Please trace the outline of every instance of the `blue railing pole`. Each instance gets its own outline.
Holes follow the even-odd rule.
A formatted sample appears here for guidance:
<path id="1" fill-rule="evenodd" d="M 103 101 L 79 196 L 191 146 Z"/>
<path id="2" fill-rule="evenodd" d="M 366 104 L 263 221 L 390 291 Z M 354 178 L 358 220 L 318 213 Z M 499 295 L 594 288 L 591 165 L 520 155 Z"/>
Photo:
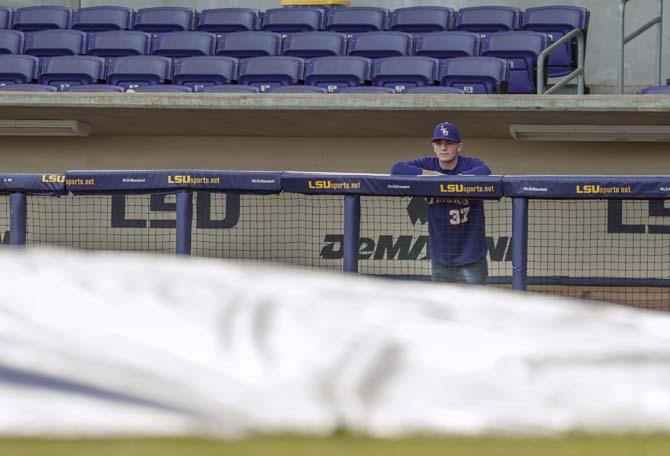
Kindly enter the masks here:
<path id="1" fill-rule="evenodd" d="M 528 199 L 516 197 L 512 202 L 512 265 L 513 269 L 512 276 L 512 289 L 526 291 L 527 289 L 527 271 L 528 249 Z"/>
<path id="2" fill-rule="evenodd" d="M 9 241 L 10 245 L 18 246 L 22 246 L 26 244 L 26 232 L 27 210 L 27 198 L 25 193 L 13 193 L 9 195 L 10 213 L 10 237 Z"/>
<path id="3" fill-rule="evenodd" d="M 360 218 L 361 214 L 360 203 L 360 197 L 357 195 L 346 195 L 344 203 L 344 228 L 343 251 L 343 270 L 346 272 L 358 272 L 358 259 L 360 236 Z"/>
<path id="4" fill-rule="evenodd" d="M 176 201 L 176 253 L 179 255 L 191 255 L 192 224 L 193 216 L 193 192 L 184 190 L 177 192 Z"/>

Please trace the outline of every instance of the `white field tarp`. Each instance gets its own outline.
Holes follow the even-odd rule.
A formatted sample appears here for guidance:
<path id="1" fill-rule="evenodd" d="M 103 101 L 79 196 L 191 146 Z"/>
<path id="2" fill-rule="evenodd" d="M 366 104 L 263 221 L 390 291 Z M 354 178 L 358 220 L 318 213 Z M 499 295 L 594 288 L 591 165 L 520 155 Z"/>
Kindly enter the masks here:
<path id="1" fill-rule="evenodd" d="M 581 303 L 491 289 L 390 281 L 262 266 L 244 266 L 212 260 L 30 250 L 24 253 L 5 251 L 0 256 L 0 433 L 18 435 L 145 435 L 198 434 L 234 436 L 250 432 L 286 432 L 327 433 L 339 428 L 381 436 L 415 433 L 548 433 L 568 431 L 670 431 L 670 318 L 665 315 L 619 307 Z"/>

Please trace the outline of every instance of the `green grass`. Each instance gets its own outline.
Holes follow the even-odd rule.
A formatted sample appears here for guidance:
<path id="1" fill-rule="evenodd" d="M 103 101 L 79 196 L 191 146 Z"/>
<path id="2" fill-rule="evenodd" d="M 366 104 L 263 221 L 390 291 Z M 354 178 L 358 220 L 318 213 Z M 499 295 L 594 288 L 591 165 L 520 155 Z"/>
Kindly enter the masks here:
<path id="1" fill-rule="evenodd" d="M 546 456 L 604 455 L 611 456 L 666 456 L 670 454 L 670 436 L 572 436 L 557 438 L 513 438 L 497 437 L 475 438 L 415 438 L 383 440 L 343 435 L 324 438 L 281 436 L 256 437 L 233 441 L 223 441 L 204 439 L 100 439 L 34 439 L 8 438 L 0 439 L 0 456 L 166 456 L 206 456 L 213 455 L 240 456 L 396 456 L 402 455 L 419 456 L 479 455 L 512 456 L 541 455 Z"/>

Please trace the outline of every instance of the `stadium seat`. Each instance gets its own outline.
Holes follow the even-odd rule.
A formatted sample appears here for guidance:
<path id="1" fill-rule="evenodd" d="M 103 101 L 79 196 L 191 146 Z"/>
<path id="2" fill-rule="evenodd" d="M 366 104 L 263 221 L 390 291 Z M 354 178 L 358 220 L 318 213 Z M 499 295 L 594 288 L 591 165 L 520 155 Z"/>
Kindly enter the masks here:
<path id="1" fill-rule="evenodd" d="M 24 92 L 22 91 L 31 92 L 56 92 L 57 88 L 52 86 L 40 84 L 15 84 L 13 85 L 0 86 L 0 91 L 11 91 Z"/>
<path id="2" fill-rule="evenodd" d="M 33 55 L 40 57 L 44 57 L 70 55 L 79 55 L 85 53 L 86 45 L 86 33 L 76 30 L 57 30 L 46 30 L 26 34 L 24 48 L 24 54 Z"/>
<path id="3" fill-rule="evenodd" d="M 7 29 L 11 27 L 12 21 L 13 10 L 11 8 L 5 7 L 0 7 L 0 29 Z"/>
<path id="4" fill-rule="evenodd" d="M 20 55 L 8 54 L 6 55 L 0 55 L 0 86 L 12 84 L 23 84 L 30 83 L 36 79 L 39 68 L 39 58 L 27 55 Z"/>
<path id="5" fill-rule="evenodd" d="M 306 7 L 294 7 L 290 8 L 278 8 L 266 10 L 263 16 L 261 30 L 280 33 L 292 33 L 323 30 L 325 17 L 323 9 Z"/>
<path id="6" fill-rule="evenodd" d="M 154 40 L 151 54 L 175 58 L 198 56 L 210 56 L 214 54 L 216 46 L 216 37 L 213 33 L 192 31 L 186 31 L 182 32 L 174 32 L 157 35 Z"/>
<path id="7" fill-rule="evenodd" d="M 480 35 L 477 33 L 452 31 L 454 32 L 437 32 L 419 35 L 416 39 L 415 55 L 429 57 L 437 58 L 442 60 L 457 57 L 478 56 L 480 52 Z"/>
<path id="8" fill-rule="evenodd" d="M 0 54 L 21 54 L 23 50 L 24 42 L 24 36 L 23 32 L 18 31 L 14 30 L 8 30 L 0 29 Z"/>
<path id="9" fill-rule="evenodd" d="M 105 59 L 93 56 L 78 56 L 62 56 L 45 59 L 42 63 L 38 79 L 38 83 L 57 87 L 61 90 L 68 87 L 72 86 L 88 84 L 94 84 L 105 79 Z"/>
<path id="10" fill-rule="evenodd" d="M 465 93 L 463 89 L 455 87 L 433 86 L 425 86 L 421 87 L 413 87 L 408 89 L 405 93 L 412 94 L 463 94 Z"/>
<path id="11" fill-rule="evenodd" d="M 312 58 L 328 56 L 337 56 L 346 54 L 347 46 L 347 37 L 343 34 L 332 32 L 306 32 L 288 35 L 284 40 L 283 55 L 305 58 Z"/>
<path id="12" fill-rule="evenodd" d="M 193 30 L 195 26 L 196 11 L 192 8 L 182 7 L 154 7 L 152 8 L 146 8 L 138 10 L 135 17 L 134 28 L 136 30 L 152 33 L 162 33 Z"/>
<path id="13" fill-rule="evenodd" d="M 218 56 L 206 56 L 204 57 L 193 57 L 175 60 L 172 79 L 172 83 L 176 85 L 185 85 L 191 87 L 195 91 L 201 91 L 208 86 L 230 84 L 236 80 L 238 63 L 236 59 L 230 57 Z"/>
<path id="14" fill-rule="evenodd" d="M 409 88 L 433 85 L 437 79 L 439 68 L 439 61 L 429 57 L 406 56 L 402 57 L 393 57 L 377 60 L 373 63 L 372 78 L 372 86 L 392 87 L 398 93 L 404 93 Z"/>
<path id="15" fill-rule="evenodd" d="M 86 85 L 73 86 L 65 88 L 63 91 L 68 92 L 113 92 L 124 92 L 123 87 L 113 85 L 97 84 L 84 84 Z"/>
<path id="16" fill-rule="evenodd" d="M 81 8 L 75 11 L 74 15 L 72 28 L 86 32 L 96 32 L 122 30 L 128 30 L 132 29 L 134 11 L 130 8 L 119 6 L 96 6 Z"/>
<path id="17" fill-rule="evenodd" d="M 201 91 L 209 93 L 260 93 L 260 88 L 255 86 L 245 85 L 236 85 L 222 85 L 206 87 Z"/>
<path id="18" fill-rule="evenodd" d="M 547 35 L 543 33 L 526 31 L 514 31 L 491 34 L 485 37 L 483 41 L 481 55 L 503 58 L 509 61 L 511 66 L 508 88 L 508 93 L 535 93 L 536 86 L 538 55 L 547 47 L 549 39 Z"/>
<path id="19" fill-rule="evenodd" d="M 330 31 L 346 33 L 359 33 L 377 31 L 382 31 L 387 29 L 390 14 L 388 9 L 375 7 L 348 7 L 344 8 L 334 8 L 328 11 L 326 23 L 326 30 Z"/>
<path id="20" fill-rule="evenodd" d="M 161 56 L 129 56 L 110 59 L 108 66 L 107 81 L 109 84 L 122 86 L 124 89 L 135 88 L 146 85 L 153 85 L 160 84 L 169 79 L 171 75 L 172 59 Z"/>
<path id="21" fill-rule="evenodd" d="M 482 33 L 493 33 L 497 32 L 518 30 L 520 27 L 521 12 L 519 8 L 504 6 L 478 6 L 472 7 L 461 8 L 457 15 L 455 29 L 461 31 L 466 31 Z"/>
<path id="22" fill-rule="evenodd" d="M 461 57 L 448 60 L 441 63 L 440 69 L 439 80 L 441 85 L 445 86 L 462 88 L 465 93 L 487 94 L 500 93 L 506 93 L 509 74 L 509 66 L 508 61 L 494 57 Z"/>
<path id="23" fill-rule="evenodd" d="M 412 33 L 422 33 L 444 31 L 453 29 L 454 24 L 455 12 L 452 8 L 437 6 L 416 6 L 414 7 L 398 8 L 391 12 L 390 21 L 390 30 Z"/>
<path id="24" fill-rule="evenodd" d="M 220 8 L 216 9 L 206 9 L 201 11 L 196 28 L 198 30 L 213 33 L 227 33 L 258 30 L 260 23 L 260 12 L 258 9 L 244 8 Z"/>
<path id="25" fill-rule="evenodd" d="M 265 92 L 276 93 L 329 93 L 325 88 L 316 86 L 302 85 L 289 85 L 287 86 L 276 86 L 268 88 Z"/>
<path id="26" fill-rule="evenodd" d="M 586 31 L 588 27 L 590 12 L 587 8 L 572 6 L 546 6 L 525 9 L 522 29 L 550 34 L 555 42 L 567 33 L 576 28 Z M 550 54 L 549 58 L 548 75 L 552 77 L 569 74 L 577 66 L 576 57 L 576 40 L 571 43 L 567 43 Z"/>
<path id="27" fill-rule="evenodd" d="M 328 92 L 336 92 L 340 89 L 346 87 L 352 87 L 362 85 L 370 80 L 371 66 L 371 61 L 367 58 L 351 56 L 335 56 L 312 59 L 307 61 L 305 72 L 305 84 L 315 86 L 326 88 Z"/>
<path id="28" fill-rule="evenodd" d="M 138 55 L 145 55 L 150 52 L 151 40 L 151 35 L 147 33 L 136 31 L 127 31 L 109 31 L 89 34 L 86 54 L 103 57 L 116 57 Z"/>
<path id="29" fill-rule="evenodd" d="M 664 86 L 660 86 L 650 87 L 640 90 L 640 94 L 644 95 L 665 94 L 670 94 L 670 86 L 666 85 Z"/>
<path id="30" fill-rule="evenodd" d="M 72 13 L 72 9 L 61 6 L 29 6 L 31 7 L 17 8 L 13 15 L 12 25 L 12 29 L 28 32 L 51 29 L 67 29 L 71 27 Z"/>
<path id="31" fill-rule="evenodd" d="M 373 94 L 388 93 L 395 94 L 396 90 L 390 87 L 372 86 L 359 86 L 357 87 L 346 87 L 338 90 L 336 93 L 348 93 L 369 94 Z"/>
<path id="32" fill-rule="evenodd" d="M 304 66 L 304 62 L 301 58 L 286 56 L 269 56 L 243 60 L 239 65 L 238 83 L 242 84 L 258 86 L 263 93 L 270 87 L 276 85 L 287 85 L 296 84 L 303 80 Z"/>
<path id="33" fill-rule="evenodd" d="M 352 36 L 349 44 L 348 55 L 372 58 L 380 58 L 411 55 L 413 48 L 413 38 L 411 34 L 400 32 L 370 32 Z"/>
<path id="34" fill-rule="evenodd" d="M 238 58 L 245 58 L 265 56 L 275 56 L 281 54 L 282 46 L 282 36 L 278 34 L 270 32 L 240 32 L 221 35 L 217 40 L 216 55 L 228 56 Z"/>
<path id="35" fill-rule="evenodd" d="M 135 88 L 127 90 L 128 92 L 147 93 L 155 92 L 162 93 L 190 93 L 193 91 L 191 87 L 174 85 L 161 84 L 159 85 L 154 85 L 142 86 Z"/>

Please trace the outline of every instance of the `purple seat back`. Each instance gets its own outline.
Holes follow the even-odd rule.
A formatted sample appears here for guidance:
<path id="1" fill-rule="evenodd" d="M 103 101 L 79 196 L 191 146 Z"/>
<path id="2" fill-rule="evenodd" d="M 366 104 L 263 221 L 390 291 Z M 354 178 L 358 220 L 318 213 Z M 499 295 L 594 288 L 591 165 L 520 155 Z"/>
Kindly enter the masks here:
<path id="1" fill-rule="evenodd" d="M 134 11 L 130 8 L 119 6 L 96 6 L 81 8 L 75 11 L 74 15 L 72 28 L 86 32 L 97 32 L 119 30 L 131 30 L 134 16 Z"/>

